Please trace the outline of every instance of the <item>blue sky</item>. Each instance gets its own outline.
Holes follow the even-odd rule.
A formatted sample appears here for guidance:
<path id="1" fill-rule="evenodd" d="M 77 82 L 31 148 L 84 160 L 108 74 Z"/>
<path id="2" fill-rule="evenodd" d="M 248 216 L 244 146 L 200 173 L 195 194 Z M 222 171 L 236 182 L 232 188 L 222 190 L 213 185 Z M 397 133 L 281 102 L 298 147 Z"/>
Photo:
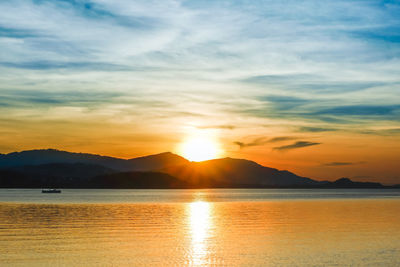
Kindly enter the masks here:
<path id="1" fill-rule="evenodd" d="M 396 139 L 400 132 L 400 1 L 155 1 L 3 0 L 0 5 L 0 104 L 3 152 L 28 147 L 7 141 L 18 132 L 22 138 L 42 137 L 34 123 L 48 130 L 46 123 L 58 123 L 85 132 L 84 125 L 93 125 L 93 129 L 101 129 L 101 125 L 120 127 L 120 131 L 111 136 L 134 136 L 138 148 L 149 147 L 146 140 L 156 132 L 167 133 L 171 136 L 183 135 L 187 126 L 202 129 L 218 129 L 233 147 L 226 149 L 236 154 L 235 142 L 251 143 L 253 139 L 310 133 L 303 142 L 323 144 L 325 135 L 336 133 L 363 135 L 389 136 Z M 165 140 L 164 148 L 177 141 L 172 137 Z M 49 145 L 58 144 L 59 140 L 53 138 Z M 76 140 L 71 136 L 61 142 Z M 51 135 L 59 135 L 66 132 L 61 130 Z"/>

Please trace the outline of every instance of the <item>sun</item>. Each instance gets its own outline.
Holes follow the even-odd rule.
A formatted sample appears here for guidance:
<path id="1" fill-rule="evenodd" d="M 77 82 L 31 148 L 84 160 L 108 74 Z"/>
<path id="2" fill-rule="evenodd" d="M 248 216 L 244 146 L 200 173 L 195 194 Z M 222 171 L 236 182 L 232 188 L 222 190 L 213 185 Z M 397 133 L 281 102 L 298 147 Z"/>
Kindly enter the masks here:
<path id="1" fill-rule="evenodd" d="M 179 149 L 182 156 L 191 161 L 203 161 L 207 160 L 214 159 L 220 156 L 221 152 L 220 146 L 218 142 L 212 138 L 205 136 L 192 136 L 187 139 L 181 144 Z"/>

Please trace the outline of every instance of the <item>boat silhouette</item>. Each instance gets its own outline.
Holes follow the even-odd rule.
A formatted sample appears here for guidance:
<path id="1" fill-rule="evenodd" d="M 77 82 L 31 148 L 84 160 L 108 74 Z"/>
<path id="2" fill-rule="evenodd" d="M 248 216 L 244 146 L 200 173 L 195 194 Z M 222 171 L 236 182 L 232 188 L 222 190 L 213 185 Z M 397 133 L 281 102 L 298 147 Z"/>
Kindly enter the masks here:
<path id="1" fill-rule="evenodd" d="M 61 193 L 61 190 L 59 189 L 42 189 L 42 193 Z"/>

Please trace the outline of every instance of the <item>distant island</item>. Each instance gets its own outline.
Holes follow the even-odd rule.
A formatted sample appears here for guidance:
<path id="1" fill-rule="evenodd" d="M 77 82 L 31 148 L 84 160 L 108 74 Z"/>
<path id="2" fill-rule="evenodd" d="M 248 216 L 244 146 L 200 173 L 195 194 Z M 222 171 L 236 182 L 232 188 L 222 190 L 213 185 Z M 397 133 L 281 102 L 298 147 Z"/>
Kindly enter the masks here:
<path id="1" fill-rule="evenodd" d="M 92 154 L 76 153 L 51 149 L 40 149 L 4 154 L 0 154 L 0 188 L 43 188 L 47 187 L 66 188 L 91 188 L 130 189 L 140 188 L 147 189 L 211 188 L 396 188 L 400 186 L 385 186 L 379 183 L 369 182 L 356 182 L 346 178 L 341 178 L 333 182 L 329 181 L 319 181 L 297 175 L 288 171 L 266 167 L 249 160 L 228 158 L 217 159 L 199 162 L 191 162 L 178 155 L 168 152 L 148 156 L 129 159 L 123 159 Z"/>

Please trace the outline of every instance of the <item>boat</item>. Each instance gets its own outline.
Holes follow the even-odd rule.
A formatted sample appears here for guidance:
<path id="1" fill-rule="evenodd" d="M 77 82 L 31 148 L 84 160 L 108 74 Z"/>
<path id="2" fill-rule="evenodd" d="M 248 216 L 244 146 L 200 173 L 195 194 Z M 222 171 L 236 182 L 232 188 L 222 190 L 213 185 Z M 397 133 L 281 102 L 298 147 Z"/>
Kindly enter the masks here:
<path id="1" fill-rule="evenodd" d="M 59 189 L 42 189 L 42 193 L 61 193 L 61 190 Z"/>

